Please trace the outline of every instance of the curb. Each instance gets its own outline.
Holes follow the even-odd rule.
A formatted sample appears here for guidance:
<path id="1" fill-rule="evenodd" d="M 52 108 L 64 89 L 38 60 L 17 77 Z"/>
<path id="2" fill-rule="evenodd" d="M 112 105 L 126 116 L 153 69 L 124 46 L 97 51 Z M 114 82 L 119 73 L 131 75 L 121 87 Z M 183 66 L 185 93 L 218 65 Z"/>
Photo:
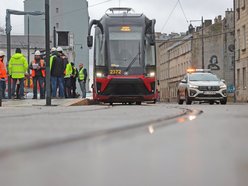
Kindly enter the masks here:
<path id="1" fill-rule="evenodd" d="M 91 99 L 85 98 L 87 99 L 80 99 L 74 100 L 63 105 L 64 106 L 76 106 L 91 105 L 96 105 L 97 103 L 97 102 Z"/>

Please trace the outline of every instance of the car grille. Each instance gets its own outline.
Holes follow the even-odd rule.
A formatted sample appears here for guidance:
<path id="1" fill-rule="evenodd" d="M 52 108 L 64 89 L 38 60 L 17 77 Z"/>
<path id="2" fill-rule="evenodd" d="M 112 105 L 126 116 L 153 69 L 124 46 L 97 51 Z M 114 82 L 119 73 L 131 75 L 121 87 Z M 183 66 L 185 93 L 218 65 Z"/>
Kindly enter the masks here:
<path id="1" fill-rule="evenodd" d="M 218 86 L 199 86 L 199 90 L 202 91 L 219 91 L 220 89 L 220 87 Z"/>

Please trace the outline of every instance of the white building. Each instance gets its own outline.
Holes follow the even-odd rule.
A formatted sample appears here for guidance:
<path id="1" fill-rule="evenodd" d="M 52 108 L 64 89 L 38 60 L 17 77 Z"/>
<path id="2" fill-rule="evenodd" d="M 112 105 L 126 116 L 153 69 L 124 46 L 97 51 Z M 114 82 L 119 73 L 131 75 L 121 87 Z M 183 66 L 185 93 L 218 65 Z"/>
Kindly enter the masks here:
<path id="1" fill-rule="evenodd" d="M 87 38 L 89 18 L 88 9 L 88 2 L 85 0 L 75 0 L 71 1 L 67 0 L 50 0 L 50 27 L 51 41 L 51 45 L 53 45 L 52 39 L 53 33 L 53 28 L 55 27 L 57 32 L 68 32 L 69 41 L 67 46 L 61 46 L 66 49 L 74 51 L 73 60 L 77 67 L 79 63 L 83 63 L 85 67 L 89 72 L 89 50 L 87 46 Z M 30 30 L 30 35 L 38 35 L 45 36 L 45 21 L 44 16 L 29 16 Z M 38 0 L 24 0 L 24 11 L 44 11 L 45 5 L 44 1 Z M 24 20 L 25 26 L 25 35 L 27 35 L 28 29 L 27 31 L 28 25 L 28 18 L 26 15 Z"/>

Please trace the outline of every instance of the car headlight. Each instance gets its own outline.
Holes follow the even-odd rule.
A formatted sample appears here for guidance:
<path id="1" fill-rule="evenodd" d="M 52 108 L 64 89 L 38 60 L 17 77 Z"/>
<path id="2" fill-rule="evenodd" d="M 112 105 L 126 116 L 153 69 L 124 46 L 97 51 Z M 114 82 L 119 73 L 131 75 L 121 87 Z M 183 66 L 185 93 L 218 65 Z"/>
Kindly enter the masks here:
<path id="1" fill-rule="evenodd" d="M 96 77 L 102 78 L 103 76 L 104 78 L 104 74 L 100 72 L 97 72 L 96 75 Z"/>
<path id="2" fill-rule="evenodd" d="M 200 87 L 196 85 L 189 84 L 189 88 L 199 89 L 198 88 Z"/>
<path id="3" fill-rule="evenodd" d="M 155 77 L 155 72 L 150 72 L 149 74 L 148 72 L 148 77 Z"/>
<path id="4" fill-rule="evenodd" d="M 222 85 L 220 85 L 220 89 L 226 89 L 228 87 L 224 84 Z"/>

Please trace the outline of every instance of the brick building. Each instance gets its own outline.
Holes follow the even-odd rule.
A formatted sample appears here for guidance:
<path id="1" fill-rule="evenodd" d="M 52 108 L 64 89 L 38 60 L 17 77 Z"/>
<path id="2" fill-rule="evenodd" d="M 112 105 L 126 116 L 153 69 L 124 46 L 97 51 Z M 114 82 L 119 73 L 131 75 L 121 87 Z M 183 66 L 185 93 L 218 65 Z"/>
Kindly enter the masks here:
<path id="1" fill-rule="evenodd" d="M 248 12 L 248 7 L 247 9 L 248 4 L 247 0 L 235 0 L 235 6 L 234 4 L 235 14 L 235 35 L 236 39 L 235 48 L 235 67 L 236 75 L 236 93 L 237 101 L 246 102 L 248 101 L 248 91 L 247 87 L 248 77 L 247 71 L 248 67 L 248 53 L 247 49 L 248 43 L 248 18 L 247 16 Z"/>
<path id="2" fill-rule="evenodd" d="M 202 68 L 202 28 L 200 27 L 194 28 L 192 26 L 188 33 L 188 35 L 176 40 L 166 41 L 159 45 L 158 50 L 158 62 L 157 62 L 159 71 L 158 78 L 160 82 L 160 96 L 162 101 L 175 101 L 177 97 L 177 86 L 186 73 L 186 68 Z M 204 68 L 209 68 L 222 79 L 225 79 L 228 87 L 229 96 L 233 96 L 234 78 L 234 14 L 232 10 L 231 11 L 227 10 L 224 20 L 219 15 L 212 24 L 212 20 L 205 20 L 203 25 L 204 61 Z"/>

